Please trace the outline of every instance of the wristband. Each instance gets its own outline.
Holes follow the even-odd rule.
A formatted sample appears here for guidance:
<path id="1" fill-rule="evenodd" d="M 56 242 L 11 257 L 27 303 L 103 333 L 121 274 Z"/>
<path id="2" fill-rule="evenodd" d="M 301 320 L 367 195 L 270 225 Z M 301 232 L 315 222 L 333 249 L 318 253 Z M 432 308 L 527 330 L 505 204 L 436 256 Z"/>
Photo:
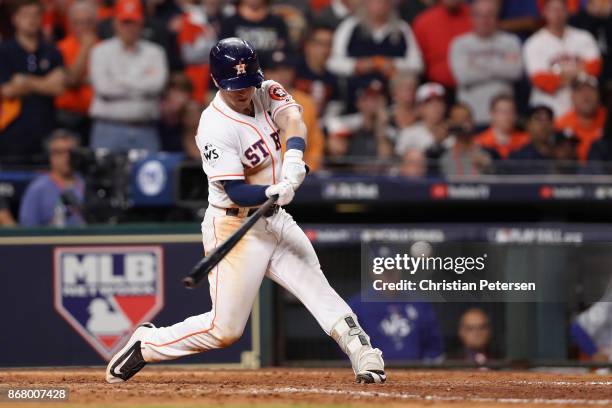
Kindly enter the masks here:
<path id="1" fill-rule="evenodd" d="M 286 149 L 289 150 L 293 149 L 302 151 L 303 153 L 305 150 L 306 145 L 304 139 L 300 137 L 295 136 L 287 139 L 286 144 Z"/>

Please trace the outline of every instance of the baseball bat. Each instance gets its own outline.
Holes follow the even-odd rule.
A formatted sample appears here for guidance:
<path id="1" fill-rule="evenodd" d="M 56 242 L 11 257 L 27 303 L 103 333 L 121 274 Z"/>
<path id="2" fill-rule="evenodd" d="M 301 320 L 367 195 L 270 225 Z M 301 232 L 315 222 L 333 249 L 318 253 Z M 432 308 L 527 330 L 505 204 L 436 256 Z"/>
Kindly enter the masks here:
<path id="1" fill-rule="evenodd" d="M 274 205 L 278 197 L 277 195 L 271 197 L 254 213 L 248 218 L 244 224 L 233 233 L 230 237 L 207 256 L 204 256 L 192 269 L 189 275 L 182 279 L 182 281 L 185 287 L 192 289 L 198 286 L 206 275 L 223 259 L 246 233 L 263 215 L 267 211 Z"/>

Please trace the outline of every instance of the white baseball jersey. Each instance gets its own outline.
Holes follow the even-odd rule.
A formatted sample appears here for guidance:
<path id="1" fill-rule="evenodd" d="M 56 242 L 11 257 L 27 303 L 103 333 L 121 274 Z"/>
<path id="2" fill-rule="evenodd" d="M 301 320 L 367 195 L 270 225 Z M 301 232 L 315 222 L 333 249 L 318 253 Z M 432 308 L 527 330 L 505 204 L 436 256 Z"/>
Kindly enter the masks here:
<path id="1" fill-rule="evenodd" d="M 574 64 L 578 62 L 589 62 L 600 58 L 600 53 L 597 45 L 591 34 L 586 31 L 567 26 L 564 31 L 563 37 L 559 38 L 544 27 L 529 38 L 524 45 L 524 60 L 527 72 L 530 78 L 539 73 L 559 73 L 561 65 Z M 530 101 L 531 106 L 541 104 L 551 107 L 554 111 L 556 116 L 562 115 L 571 108 L 571 91 L 569 86 L 559 88 L 553 95 L 533 86 Z"/>
<path id="2" fill-rule="evenodd" d="M 221 181 L 226 180 L 245 180 L 250 184 L 270 185 L 279 182 L 282 163 L 281 140 L 275 120 L 279 113 L 292 106 L 302 109 L 285 90 L 275 81 L 268 80 L 263 82 L 260 88 L 255 90 L 253 100 L 255 113 L 254 117 L 238 113 L 229 107 L 218 92 L 212 102 L 202 113 L 196 136 L 196 142 L 202 157 L 203 168 L 208 178 L 209 188 L 208 203 L 221 208 L 237 207 L 226 194 Z"/>
<path id="3" fill-rule="evenodd" d="M 307 236 L 283 208 L 273 215 L 260 218 L 253 226 L 208 275 L 212 308 L 208 312 L 190 317 L 173 325 L 148 330 L 141 338 L 143 358 L 149 362 L 170 360 L 195 353 L 229 346 L 241 336 L 264 277 L 268 277 L 289 291 L 305 305 L 328 335 L 343 317 L 352 314 L 351 309 L 329 284 L 322 271 L 314 249 Z M 205 253 L 209 253 L 231 237 L 234 232 L 244 224 L 244 218 L 227 215 L 225 208 L 234 206 L 221 185 L 222 180 L 244 180 L 253 184 L 271 184 L 279 181 L 281 166 L 281 144 L 275 120 L 279 113 L 292 106 L 298 106 L 280 85 L 272 81 L 265 81 L 254 95 L 255 117 L 238 114 L 227 106 L 219 93 L 202 115 L 196 139 L 202 155 L 203 167 L 209 179 L 209 201 L 212 205 L 208 207 L 201 226 Z"/>

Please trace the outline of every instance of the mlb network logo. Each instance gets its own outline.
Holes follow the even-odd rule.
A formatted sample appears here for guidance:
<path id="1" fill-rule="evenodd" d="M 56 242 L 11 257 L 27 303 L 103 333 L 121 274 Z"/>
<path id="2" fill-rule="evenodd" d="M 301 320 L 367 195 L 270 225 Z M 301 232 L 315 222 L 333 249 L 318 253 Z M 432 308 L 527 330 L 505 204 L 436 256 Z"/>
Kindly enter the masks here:
<path id="1" fill-rule="evenodd" d="M 54 251 L 54 301 L 57 312 L 107 361 L 125 344 L 135 327 L 141 323 L 152 319 L 163 308 L 163 252 L 160 246 L 110 246 L 96 247 L 82 246 L 80 247 L 57 247 Z"/>

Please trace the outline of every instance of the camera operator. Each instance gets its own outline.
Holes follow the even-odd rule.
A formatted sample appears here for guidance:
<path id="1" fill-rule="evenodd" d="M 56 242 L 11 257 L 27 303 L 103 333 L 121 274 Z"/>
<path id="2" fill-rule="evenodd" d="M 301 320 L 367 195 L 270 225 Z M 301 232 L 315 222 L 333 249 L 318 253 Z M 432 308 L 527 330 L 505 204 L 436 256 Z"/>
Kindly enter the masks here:
<path id="1" fill-rule="evenodd" d="M 49 173 L 41 175 L 32 181 L 28 187 L 22 199 L 19 214 L 19 222 L 21 226 L 29 227 L 52 226 L 56 227 L 77 226 L 86 224 L 80 209 L 83 203 L 85 184 L 82 178 L 74 172 L 70 160 L 70 153 L 79 145 L 79 139 L 69 131 L 62 129 L 58 129 L 53 132 L 47 141 L 46 146 L 49 157 L 50 169 Z"/>

